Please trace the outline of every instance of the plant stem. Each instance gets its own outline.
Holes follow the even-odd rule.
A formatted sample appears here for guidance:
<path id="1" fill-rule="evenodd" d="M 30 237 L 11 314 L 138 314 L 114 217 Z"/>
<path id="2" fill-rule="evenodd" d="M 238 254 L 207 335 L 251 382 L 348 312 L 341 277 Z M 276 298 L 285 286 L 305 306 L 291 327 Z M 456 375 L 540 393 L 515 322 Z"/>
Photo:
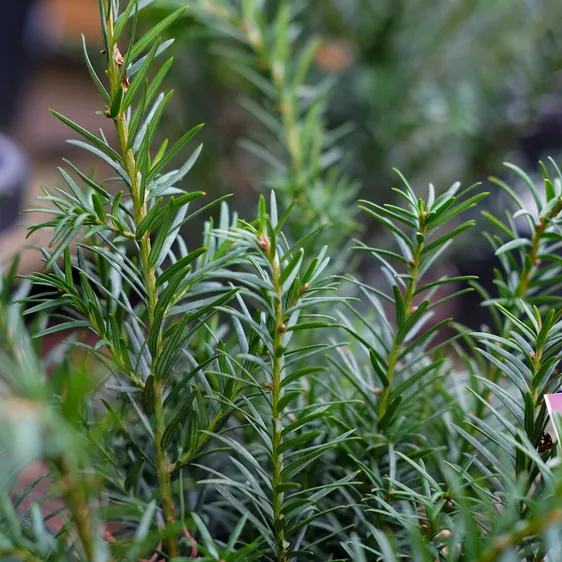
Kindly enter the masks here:
<path id="1" fill-rule="evenodd" d="M 300 127 L 298 123 L 299 115 L 295 85 L 289 83 L 287 69 L 276 60 L 272 56 L 263 40 L 262 33 L 253 33 L 253 28 L 248 26 L 248 22 L 242 20 L 232 22 L 244 33 L 249 43 L 259 59 L 260 65 L 266 69 L 270 77 L 271 82 L 275 89 L 277 97 L 276 102 L 281 119 L 286 150 L 289 156 L 288 168 L 292 177 L 291 195 L 296 200 L 307 205 L 307 215 L 314 220 L 321 218 L 321 212 L 309 203 L 306 187 L 307 173 L 306 168 L 303 164 L 301 134 Z M 307 109 L 309 114 L 314 110 Z"/>
<path id="2" fill-rule="evenodd" d="M 386 375 L 388 382 L 388 386 L 384 388 L 380 396 L 379 407 L 379 421 L 386 414 L 388 398 L 391 390 L 391 386 L 394 379 L 402 342 L 398 338 L 398 334 L 401 326 L 397 326 L 396 332 L 394 336 L 393 343 L 388 357 Z M 424 242 L 418 242 L 416 246 L 412 260 L 410 262 L 410 272 L 409 270 L 410 279 L 404 297 L 405 321 L 408 320 L 413 311 L 412 307 L 414 295 L 416 290 L 419 272 L 419 267 L 421 260 L 424 247 Z M 426 229 L 422 220 L 420 220 L 420 231 L 425 237 Z"/>
<path id="3" fill-rule="evenodd" d="M 539 408 L 544 403 L 544 396 L 538 392 L 536 384 L 536 378 L 543 366 L 543 356 L 546 350 L 545 345 L 549 338 L 550 330 L 544 342 L 539 348 L 537 341 L 532 364 L 531 389 L 533 408 L 534 413 L 531 420 L 527 420 L 527 410 L 525 407 L 525 431 L 530 442 L 535 444 L 539 435 L 537 435 L 537 428 L 542 428 L 545 421 L 544 415 L 547 413 Z M 525 473 L 528 488 L 532 487 L 534 478 L 531 475 L 531 467 L 535 464 L 533 460 L 519 449 L 516 450 L 516 474 L 519 479 L 521 473 Z M 520 506 L 521 513 L 527 507 L 525 502 L 521 499 Z M 542 328 L 541 324 L 538 325 Z"/>
<path id="4" fill-rule="evenodd" d="M 154 415 L 156 422 L 154 435 L 155 449 L 157 460 L 157 470 L 160 484 L 162 499 L 162 507 L 166 525 L 175 525 L 175 511 L 172 493 L 170 472 L 168 467 L 170 463 L 165 450 L 163 450 L 160 444 L 165 430 L 165 422 L 163 409 L 162 388 L 161 381 L 155 379 L 154 386 Z M 179 556 L 177 537 L 175 535 L 168 538 L 169 555 L 173 557 Z"/>
<path id="5" fill-rule="evenodd" d="M 543 235 L 547 225 L 543 220 L 540 223 L 536 224 L 534 233 L 531 239 L 531 249 L 528 255 L 528 259 L 524 263 L 522 272 L 519 281 L 516 293 L 516 299 L 523 299 L 533 276 L 533 271 L 537 262 L 540 250 L 540 244 L 542 235 Z"/>
<path id="6" fill-rule="evenodd" d="M 279 451 L 283 443 L 282 411 L 278 407 L 283 394 L 281 385 L 284 362 L 283 335 L 285 331 L 282 287 L 280 283 L 281 271 L 277 255 L 269 258 L 272 269 L 272 278 L 275 297 L 274 309 L 275 319 L 273 350 L 274 354 L 273 360 L 272 385 L 271 391 L 272 397 L 272 458 L 273 462 L 272 473 L 273 515 L 273 524 L 278 562 L 287 562 L 288 547 L 285 538 L 285 527 L 283 509 L 284 494 L 278 490 L 282 483 L 281 474 L 284 464 L 283 453 Z"/>
<path id="7" fill-rule="evenodd" d="M 3 557 L 8 557 L 20 559 L 24 562 L 43 562 L 41 559 L 36 557 L 31 553 L 24 550 L 18 549 L 10 549 L 8 550 L 1 550 L 0 555 Z"/>
<path id="8" fill-rule="evenodd" d="M 527 257 L 524 263 L 515 293 L 515 300 L 521 300 L 525 299 L 529 286 L 533 279 L 537 267 L 541 249 L 541 242 L 544 235 L 551 220 L 555 218 L 562 210 L 562 200 L 556 204 L 552 210 L 543 217 L 540 220 L 535 226 L 535 230 L 531 237 L 531 248 Z M 488 377 L 492 382 L 497 383 L 500 372 L 499 366 L 493 365 Z M 504 338 L 508 337 L 512 325 L 510 320 L 506 319 L 505 323 L 501 332 L 500 336 Z M 478 400 L 475 410 L 476 417 L 482 417 L 484 410 L 484 403 Z M 483 392 L 483 396 L 484 400 L 488 400 L 491 394 L 491 390 L 487 386 Z M 469 431 L 473 433 L 474 429 Z"/>
<path id="9" fill-rule="evenodd" d="M 87 489 L 83 482 L 78 481 L 73 471 L 69 466 L 67 461 L 64 457 L 60 457 L 54 463 L 62 478 L 64 483 L 64 494 L 73 518 L 78 536 L 88 562 L 93 562 L 96 558 L 93 536 L 94 530 L 94 526 L 91 517 L 88 499 Z"/>
<path id="10" fill-rule="evenodd" d="M 529 286 L 533 279 L 537 267 L 539 263 L 542 239 L 551 220 L 555 218 L 562 210 L 562 200 L 554 206 L 552 210 L 543 217 L 540 220 L 535 226 L 535 230 L 531 237 L 531 248 L 525 261 L 523 267 L 518 283 L 515 295 L 515 299 L 524 299 L 528 290 Z M 511 321 L 507 320 L 503 330 L 502 336 L 507 338 L 511 325 Z M 497 374 L 498 369 L 496 366 L 493 373 Z"/>
<path id="11" fill-rule="evenodd" d="M 163 408 L 163 394 L 162 381 L 155 377 L 154 386 L 154 446 L 163 513 L 166 525 L 175 525 L 175 513 L 169 467 L 170 463 L 166 452 L 161 443 L 165 428 L 165 420 Z M 133 205 L 134 219 L 137 226 L 147 215 L 147 198 L 143 196 L 133 149 L 130 147 L 128 127 L 125 112 L 121 111 L 114 119 L 116 131 L 123 160 L 123 166 L 131 181 L 130 192 Z M 147 316 L 149 328 L 153 324 L 158 298 L 155 269 L 150 264 L 151 243 L 149 232 L 145 232 L 139 241 L 139 251 L 143 278 L 148 298 Z M 121 69 L 119 64 L 120 52 L 113 39 L 114 27 L 114 15 L 110 7 L 108 11 L 108 19 L 107 23 L 109 40 L 112 50 L 109 54 L 109 74 L 110 90 L 112 98 L 121 86 Z M 170 535 L 167 539 L 168 553 L 172 558 L 179 556 L 178 540 L 176 535 Z M 158 338 L 156 356 L 152 358 L 152 365 L 156 363 L 162 343 L 161 333 Z"/>

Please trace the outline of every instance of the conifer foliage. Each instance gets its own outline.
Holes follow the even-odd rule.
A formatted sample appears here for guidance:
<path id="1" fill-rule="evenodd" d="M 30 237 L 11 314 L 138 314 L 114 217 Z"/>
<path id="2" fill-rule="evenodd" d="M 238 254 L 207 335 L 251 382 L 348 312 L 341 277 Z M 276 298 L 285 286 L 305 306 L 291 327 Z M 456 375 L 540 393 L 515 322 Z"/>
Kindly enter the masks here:
<path id="1" fill-rule="evenodd" d="M 293 2 L 282 2 L 273 16 L 257 1 L 225 3 L 203 17 L 223 45 L 242 45 L 228 54 L 237 68 L 261 89 L 265 97 L 246 104 L 272 134 L 247 146 L 272 166 L 255 214 L 241 217 L 229 210 L 226 200 L 207 201 L 203 192 L 186 190 L 184 181 L 202 149 L 194 144 L 199 124 L 173 142 L 159 138 L 159 124 L 173 94 L 160 92 L 171 65 L 169 27 L 182 19 L 183 7 L 147 30 L 142 27 L 142 10 L 154 0 L 99 0 L 105 70 L 98 72 L 84 41 L 85 63 L 100 97 L 100 112 L 115 135 L 89 131 L 65 117 L 63 107 L 52 113 L 72 131 L 71 143 L 98 157 L 109 175 L 99 178 L 65 160 L 59 187 L 45 189 L 39 208 L 48 218 L 30 230 L 49 229 L 53 235 L 41 271 L 19 280 L 16 262 L 4 273 L 0 290 L 0 555 L 7 561 L 94 562 L 156 560 L 235 562 L 442 560 L 470 562 L 558 560 L 562 555 L 562 475 L 554 432 L 549 433 L 544 395 L 561 387 L 558 363 L 562 342 L 562 313 L 560 309 L 562 178 L 554 162 L 542 167 L 544 185 L 539 190 L 520 168 L 509 166 L 529 188 L 538 208 L 532 213 L 506 183 L 495 181 L 515 202 L 504 218 L 485 215 L 494 230 L 487 235 L 498 256 L 497 295 L 488 295 L 473 276 L 428 278 L 474 222 L 462 217 L 488 195 L 478 185 L 463 189 L 457 183 L 439 194 L 432 185 L 424 196 L 399 174 L 396 204 L 358 203 L 363 213 L 386 229 L 394 245 L 377 248 L 358 240 L 350 250 L 376 264 L 386 285 L 351 276 L 337 255 L 355 227 L 351 185 L 336 164 L 338 132 L 325 130 L 321 116 L 329 89 L 306 85 L 315 44 L 298 36 Z M 435 310 L 468 289 L 478 291 L 495 322 L 472 334 L 452 320 L 433 321 Z M 44 469 L 37 480 L 22 486 L 24 468 L 38 463 Z M 46 354 L 41 343 L 53 334 L 61 342 Z M 199 236 L 192 226 L 200 215 L 207 219 Z"/>

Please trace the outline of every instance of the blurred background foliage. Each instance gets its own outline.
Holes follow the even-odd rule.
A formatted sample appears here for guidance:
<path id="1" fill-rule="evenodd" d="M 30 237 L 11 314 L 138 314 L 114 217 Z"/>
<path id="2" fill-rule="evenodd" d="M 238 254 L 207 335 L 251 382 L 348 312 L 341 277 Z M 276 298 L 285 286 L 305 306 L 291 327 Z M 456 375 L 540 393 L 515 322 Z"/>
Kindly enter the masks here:
<path id="1" fill-rule="evenodd" d="M 326 85 L 325 130 L 348 131 L 337 143 L 344 149 L 342 172 L 361 186 L 360 195 L 376 202 L 391 201 L 395 166 L 415 185 L 424 189 L 431 180 L 439 193 L 457 179 L 466 185 L 503 173 L 502 161 L 508 160 L 524 167 L 531 174 L 538 173 L 537 160 L 551 154 L 555 159 L 562 148 L 562 73 L 561 3 L 555 0 L 294 0 L 296 44 L 301 47 L 314 36 L 319 41 L 309 83 Z M 206 146 L 189 180 L 189 189 L 202 189 L 212 197 L 236 192 L 235 205 L 240 212 L 263 186 L 269 167 L 241 146 L 242 139 L 263 139 L 264 128 L 240 102 L 249 98 L 263 105 L 263 95 L 243 76 L 237 72 L 225 54 L 233 45 L 209 24 L 210 17 L 231 5 L 237 11 L 243 0 L 160 0 L 143 12 L 143 24 L 146 28 L 181 5 L 190 7 L 168 33 L 178 39 L 173 51 L 175 62 L 167 79 L 175 91 L 170 114 L 166 117 L 164 135 L 172 139 L 202 120 L 206 125 L 199 134 Z M 27 33 L 34 61 L 27 78 L 19 113 L 15 116 L 15 138 L 29 151 L 33 167 L 46 165 L 35 173 L 42 181 L 67 148 L 63 148 L 64 130 L 46 114 L 54 99 L 72 110 L 70 116 L 98 128 L 91 90 L 82 66 L 80 32 L 84 32 L 89 42 L 98 41 L 97 0 L 35 0 L 36 13 Z M 251 0 L 250 4 L 265 5 L 272 20 L 280 4 L 278 0 Z M 494 187 L 488 204 L 501 206 Z M 480 236 L 481 247 L 489 247 Z"/>
<path id="2" fill-rule="evenodd" d="M 327 107 L 328 129 L 350 123 L 354 129 L 343 142 L 347 155 L 346 164 L 349 175 L 360 180 L 366 196 L 378 201 L 389 201 L 389 190 L 393 183 L 391 167 L 397 167 L 417 184 L 432 180 L 441 191 L 453 177 L 469 184 L 499 172 L 501 162 L 507 158 L 536 166 L 536 159 L 557 150 L 560 136 L 559 88 L 561 84 L 562 40 L 559 30 L 562 19 L 562 4 L 554 0 L 309 0 L 305 3 L 295 2 L 303 39 L 315 35 L 321 40 L 314 60 L 317 77 L 334 82 Z M 171 79 L 177 91 L 173 118 L 168 121 L 171 136 L 204 117 L 206 148 L 196 181 L 224 192 L 248 193 L 260 175 L 260 165 L 239 146 L 240 139 L 250 135 L 256 124 L 239 103 L 241 93 L 256 96 L 247 81 L 230 68 L 220 53 L 216 38 L 202 22 L 201 13 L 222 9 L 220 0 L 194 1 L 173 32 L 181 43 Z M 147 14 L 156 21 L 166 11 L 187 3 L 183 0 L 165 0 Z M 273 12 L 279 2 L 265 0 Z"/>

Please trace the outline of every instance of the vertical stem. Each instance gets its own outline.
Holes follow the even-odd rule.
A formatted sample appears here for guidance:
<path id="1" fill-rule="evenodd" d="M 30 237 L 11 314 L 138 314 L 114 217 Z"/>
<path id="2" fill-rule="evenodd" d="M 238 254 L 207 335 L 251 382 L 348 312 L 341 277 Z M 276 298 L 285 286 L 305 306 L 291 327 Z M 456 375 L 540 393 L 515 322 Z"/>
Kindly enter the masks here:
<path id="1" fill-rule="evenodd" d="M 161 446 L 161 442 L 165 428 L 165 422 L 163 409 L 162 386 L 161 381 L 155 379 L 154 386 L 154 410 L 155 422 L 154 443 L 157 462 L 157 470 L 159 479 L 162 498 L 162 507 L 166 525 L 175 525 L 175 510 L 172 493 L 171 480 L 171 475 L 169 469 L 170 463 L 165 450 Z M 177 536 L 173 535 L 168 538 L 168 546 L 170 556 L 175 557 L 179 555 Z"/>
<path id="2" fill-rule="evenodd" d="M 555 205 L 553 209 L 543 217 L 539 221 L 535 226 L 535 231 L 531 237 L 531 247 L 528 255 L 523 265 L 517 288 L 515 294 L 515 299 L 524 299 L 526 295 L 529 285 L 533 279 L 536 268 L 540 265 L 539 260 L 542 238 L 551 220 L 555 218 L 562 210 L 562 201 Z M 502 332 L 502 337 L 507 337 L 511 327 L 511 322 L 507 320 Z M 494 366 L 491 378 L 494 382 L 498 374 L 498 368 Z"/>
<path id="3" fill-rule="evenodd" d="M 69 466 L 67 461 L 64 457 L 60 457 L 54 463 L 62 478 L 64 483 L 65 497 L 74 521 L 75 527 L 87 561 L 92 562 L 96 559 L 93 535 L 94 531 L 94 527 L 91 517 L 89 504 L 87 490 L 83 482 L 78 482 L 75 475 Z"/>
<path id="4" fill-rule="evenodd" d="M 285 527 L 283 509 L 284 493 L 279 491 L 279 487 L 282 483 L 281 474 L 284 465 L 283 454 L 280 450 L 283 442 L 282 431 L 282 413 L 279 408 L 279 403 L 282 397 L 282 372 L 284 365 L 283 334 L 285 332 L 282 288 L 280 282 L 281 272 L 277 256 L 274 256 L 270 261 L 273 273 L 272 277 L 276 301 L 274 305 L 275 317 L 275 329 L 273 349 L 274 353 L 273 362 L 272 393 L 272 456 L 273 460 L 272 477 L 273 510 L 274 522 L 274 533 L 278 562 L 287 562 L 287 549 L 285 537 Z"/>
<path id="5" fill-rule="evenodd" d="M 292 195 L 301 202 L 306 202 L 305 171 L 302 160 L 301 134 L 298 123 L 298 114 L 297 99 L 287 78 L 287 69 L 276 70 L 276 61 L 272 59 L 260 32 L 256 33 L 254 29 L 244 21 L 239 21 L 238 26 L 245 35 L 254 51 L 259 56 L 260 64 L 266 68 L 277 95 L 276 101 L 281 118 L 284 136 L 286 140 L 286 148 L 289 154 L 289 167 L 293 177 Z M 314 218 L 318 218 L 318 212 L 309 205 L 309 212 Z"/>
<path id="6" fill-rule="evenodd" d="M 532 362 L 531 371 L 532 369 L 530 390 L 532 395 L 533 413 L 532 419 L 527 419 L 527 408 L 525 408 L 525 431 L 530 442 L 535 445 L 536 435 L 536 427 L 542 425 L 544 419 L 540 414 L 539 408 L 543 400 L 543 395 L 538 393 L 536 385 L 536 377 L 542 367 L 542 360 L 545 349 L 545 345 L 548 340 L 549 333 L 540 347 L 536 346 L 534 356 L 531 353 Z M 518 478 L 523 471 L 527 474 L 527 484 L 529 487 L 533 484 L 530 475 L 530 468 L 533 464 L 533 460 L 519 449 L 516 450 L 516 473 Z M 520 508 L 522 511 L 526 507 L 525 502 L 521 501 Z M 542 328 L 542 324 L 539 324 L 539 328 Z"/>
<path id="7" fill-rule="evenodd" d="M 535 231 L 531 238 L 531 247 L 527 259 L 523 264 L 523 266 L 515 294 L 516 299 L 524 299 L 526 295 L 529 285 L 533 279 L 536 267 L 540 264 L 538 262 L 541 249 L 541 244 L 542 238 L 551 220 L 555 218 L 562 210 L 562 202 L 558 202 L 549 213 L 540 219 L 540 220 L 535 226 Z M 500 374 L 500 370 L 496 365 L 492 365 L 488 377 L 491 381 L 496 383 Z M 512 326 L 511 321 L 507 318 L 500 335 L 503 339 L 508 337 Z M 475 410 L 475 415 L 480 418 L 483 414 L 484 406 L 483 402 L 478 401 Z M 482 396 L 486 401 L 491 397 L 491 391 L 487 386 L 483 392 Z M 475 430 L 471 428 L 470 430 L 471 434 Z"/>
<path id="8" fill-rule="evenodd" d="M 527 261 L 524 263 L 522 273 L 518 285 L 516 293 L 516 297 L 520 299 L 524 298 L 528 288 L 528 286 L 532 279 L 533 275 L 533 270 L 536 266 L 540 250 L 540 244 L 542 235 L 543 235 L 547 225 L 542 221 L 535 225 L 535 232 L 531 240 L 531 249 L 529 253 Z"/>
<path id="9" fill-rule="evenodd" d="M 163 392 L 162 381 L 155 377 L 154 386 L 154 446 L 163 513 L 166 525 L 175 525 L 175 511 L 172 493 L 171 476 L 169 469 L 170 463 L 165 449 L 160 445 L 165 428 L 165 420 L 163 408 Z M 118 139 L 123 160 L 123 165 L 131 182 L 130 192 L 133 204 L 134 219 L 137 226 L 147 215 L 147 202 L 146 197 L 142 197 L 138 171 L 133 150 L 129 145 L 129 132 L 125 114 L 122 110 L 114 119 Z M 151 250 L 150 234 L 146 231 L 139 241 L 139 249 L 143 279 L 148 297 L 148 304 L 147 311 L 149 328 L 153 323 L 158 299 L 155 269 L 150 266 L 149 258 Z M 119 57 L 119 50 L 113 39 L 114 29 L 114 13 L 109 7 L 107 25 L 111 52 L 108 57 L 110 90 L 112 99 L 120 86 L 121 69 L 118 63 Z M 168 554 L 173 558 L 179 556 L 179 549 L 177 535 L 171 535 L 167 538 Z M 158 352 L 152 359 L 153 366 L 158 358 L 162 343 L 160 334 L 157 345 Z"/>
<path id="10" fill-rule="evenodd" d="M 4 556 L 13 557 L 20 560 L 24 562 L 43 562 L 42 560 L 36 557 L 31 553 L 22 549 L 10 549 L 6 550 L 2 550 L 2 555 Z"/>
<path id="11" fill-rule="evenodd" d="M 394 378 L 400 352 L 401 343 L 397 338 L 400 327 L 398 325 L 390 352 L 388 357 L 386 374 L 388 382 L 388 386 L 384 388 L 380 396 L 379 407 L 379 420 L 383 417 L 386 411 L 388 399 L 391 389 L 392 382 Z M 419 274 L 419 267 L 424 246 L 424 242 L 418 242 L 415 249 L 413 257 L 410 263 L 410 279 L 404 296 L 405 322 L 412 313 L 412 305 L 417 283 L 417 278 Z M 422 222 L 420 225 L 420 232 L 425 235 L 426 229 Z"/>

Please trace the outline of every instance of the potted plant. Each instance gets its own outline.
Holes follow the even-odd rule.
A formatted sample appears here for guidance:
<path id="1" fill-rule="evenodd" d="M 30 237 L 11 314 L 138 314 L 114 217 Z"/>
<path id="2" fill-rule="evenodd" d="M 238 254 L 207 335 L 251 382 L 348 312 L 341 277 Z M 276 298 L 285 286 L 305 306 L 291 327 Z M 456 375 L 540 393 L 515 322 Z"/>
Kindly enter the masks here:
<path id="1" fill-rule="evenodd" d="M 562 276 L 562 268 L 554 251 L 561 241 L 562 182 L 555 164 L 544 173 L 545 202 L 537 198 L 539 216 L 523 237 L 510 219 L 490 217 L 491 226 L 509 239 L 489 236 L 498 259 L 499 299 L 493 302 L 493 330 L 472 333 L 447 319 L 432 324 L 433 310 L 462 293 L 473 276 L 429 278 L 427 273 L 475 222 L 461 218 L 488 193 L 454 184 L 441 195 L 413 187 L 399 174 L 398 205 L 360 201 L 361 210 L 390 232 L 395 243 L 382 249 L 357 240 L 352 250 L 381 264 L 382 283 L 347 276 L 349 260 L 331 261 L 349 233 L 347 219 L 327 237 L 323 202 L 340 176 L 331 152 L 337 139 L 322 127 L 323 89 L 303 88 L 315 45 L 298 42 L 291 2 L 283 2 L 271 20 L 260 1 L 229 5 L 214 23 L 236 43 L 242 71 L 261 86 L 267 101 L 251 107 L 269 127 L 273 137 L 259 147 L 275 171 L 270 182 L 281 187 L 279 201 L 274 188 L 241 218 L 222 199 L 193 208 L 206 194 L 183 189 L 181 181 L 195 164 L 200 146 L 183 156 L 200 127 L 196 126 L 172 143 L 155 137 L 170 94 L 158 94 L 171 60 L 154 62 L 163 50 L 160 35 L 184 14 L 183 8 L 128 43 L 122 38 L 129 23 L 136 31 L 138 12 L 151 2 L 100 0 L 106 79 L 94 71 L 85 45 L 86 63 L 100 95 L 100 110 L 118 136 L 115 144 L 54 112 L 80 139 L 73 142 L 107 163 L 115 172 L 101 180 L 66 162 L 60 189 L 46 191 L 48 219 L 30 230 L 53 229 L 56 237 L 44 251 L 44 269 L 26 277 L 43 292 L 26 298 L 26 285 L 13 295 L 14 267 L 6 273 L 0 293 L 0 556 L 9 561 L 98 562 L 131 561 L 298 562 L 308 560 L 462 560 L 466 562 L 555 558 L 560 549 L 562 469 L 556 458 L 544 396 L 562 382 L 556 367 L 562 350 L 562 302 L 550 293 Z M 47 475 L 18 490 L 17 477 L 22 468 L 38 458 L 49 468 L 46 496 L 36 494 Z M 63 342 L 41 361 L 38 341 L 68 331 L 87 330 L 92 339 Z M 220 208 L 205 224 L 200 238 L 181 229 L 201 214 L 215 212 L 217 202 Z M 69 346 L 86 351 L 88 361 L 70 361 Z M 529 214 L 523 203 L 513 196 L 517 217 Z M 50 509 L 43 501 L 55 494 L 63 506 Z M 456 335 L 439 340 L 443 327 L 453 325 Z M 533 195 L 537 189 L 523 171 L 517 170 Z M 443 296 L 442 289 L 459 284 L 465 287 Z M 61 323 L 48 323 L 47 313 L 54 311 Z M 26 330 L 21 315 L 37 318 Z M 259 60 L 262 74 L 248 70 Z M 307 220 L 290 225 L 291 214 Z"/>

